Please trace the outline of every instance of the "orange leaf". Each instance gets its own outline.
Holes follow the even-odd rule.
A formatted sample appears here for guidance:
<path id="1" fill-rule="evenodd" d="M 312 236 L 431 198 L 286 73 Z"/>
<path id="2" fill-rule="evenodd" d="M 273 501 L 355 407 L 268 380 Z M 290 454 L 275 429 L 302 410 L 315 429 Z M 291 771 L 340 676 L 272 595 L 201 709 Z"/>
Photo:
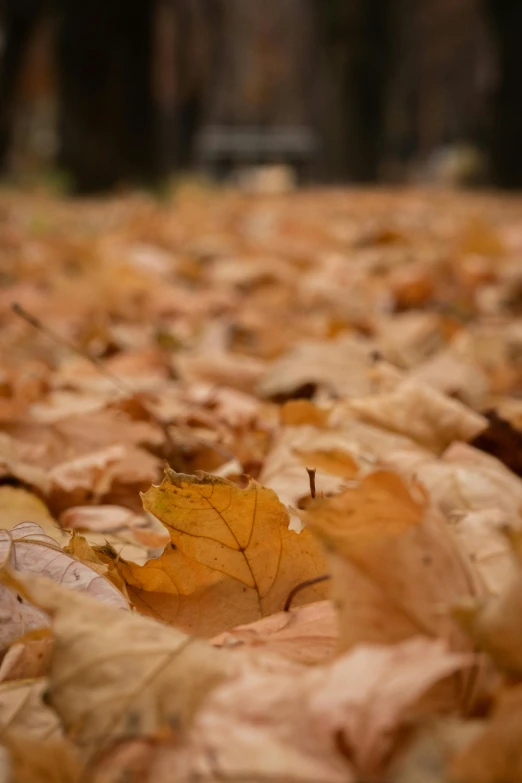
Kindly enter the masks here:
<path id="1" fill-rule="evenodd" d="M 139 609 L 185 630 L 204 635 L 212 635 L 242 623 L 247 623 L 281 610 L 290 591 L 301 582 L 326 572 L 326 563 L 320 546 L 308 531 L 298 534 L 288 529 L 288 513 L 273 491 L 265 488 L 250 479 L 246 488 L 242 489 L 228 480 L 205 474 L 195 477 L 168 470 L 161 485 L 152 487 L 143 497 L 144 507 L 161 520 L 170 533 L 171 541 L 158 559 L 149 560 L 144 566 L 122 561 L 121 572 L 129 586 L 129 593 Z M 295 603 L 305 603 L 325 596 L 325 586 L 321 584 L 301 591 Z"/>

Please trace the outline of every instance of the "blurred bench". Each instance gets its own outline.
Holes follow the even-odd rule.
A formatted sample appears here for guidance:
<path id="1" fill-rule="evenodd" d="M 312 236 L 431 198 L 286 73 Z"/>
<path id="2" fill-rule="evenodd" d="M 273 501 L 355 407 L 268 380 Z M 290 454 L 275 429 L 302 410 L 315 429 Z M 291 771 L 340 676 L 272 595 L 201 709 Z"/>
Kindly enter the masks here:
<path id="1" fill-rule="evenodd" d="M 217 179 L 229 177 L 242 168 L 275 164 L 284 164 L 293 168 L 299 180 L 306 179 L 308 170 L 313 160 L 319 145 L 317 136 L 313 130 L 305 126 L 286 126 L 276 127 L 208 125 L 199 134 L 196 141 L 196 156 L 198 165 L 203 172 Z"/>

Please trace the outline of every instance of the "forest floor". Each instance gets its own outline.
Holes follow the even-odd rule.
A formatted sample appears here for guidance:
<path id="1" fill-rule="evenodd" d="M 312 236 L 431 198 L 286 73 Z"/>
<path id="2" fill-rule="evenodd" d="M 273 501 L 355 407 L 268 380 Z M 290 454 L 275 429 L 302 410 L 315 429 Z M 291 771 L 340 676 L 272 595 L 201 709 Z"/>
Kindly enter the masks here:
<path id="1" fill-rule="evenodd" d="M 0 783 L 36 781 L 116 783 L 215 781 L 330 783 L 383 780 L 404 783 L 520 783 L 522 770 L 522 197 L 429 190 L 313 190 L 267 196 L 186 185 L 161 203 L 143 194 L 78 201 L 4 191 L 0 195 Z"/>

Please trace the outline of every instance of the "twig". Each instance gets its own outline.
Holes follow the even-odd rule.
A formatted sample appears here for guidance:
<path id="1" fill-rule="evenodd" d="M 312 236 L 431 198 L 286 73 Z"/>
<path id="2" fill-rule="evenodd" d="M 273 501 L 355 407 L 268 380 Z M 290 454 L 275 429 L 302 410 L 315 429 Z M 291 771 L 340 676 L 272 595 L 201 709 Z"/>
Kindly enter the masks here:
<path id="1" fill-rule="evenodd" d="M 316 496 L 316 486 L 315 482 L 316 472 L 316 468 L 312 468 L 312 469 L 307 467 L 306 470 L 308 474 L 309 478 L 310 488 L 310 493 L 313 500 Z"/>
<path id="2" fill-rule="evenodd" d="M 136 393 L 134 389 L 120 378 L 107 369 L 101 360 L 88 354 L 72 342 L 52 330 L 39 319 L 30 313 L 17 302 L 12 302 L 11 307 L 13 312 L 19 317 L 35 329 L 42 332 L 55 342 L 62 345 L 77 355 L 88 361 L 103 375 L 112 382 L 118 390 L 126 395 L 130 395 L 134 396 Z"/>
<path id="3" fill-rule="evenodd" d="M 285 603 L 283 611 L 288 612 L 291 608 L 292 603 L 296 594 L 303 589 L 328 580 L 331 579 L 331 575 L 327 574 L 306 580 L 296 585 L 290 592 Z"/>

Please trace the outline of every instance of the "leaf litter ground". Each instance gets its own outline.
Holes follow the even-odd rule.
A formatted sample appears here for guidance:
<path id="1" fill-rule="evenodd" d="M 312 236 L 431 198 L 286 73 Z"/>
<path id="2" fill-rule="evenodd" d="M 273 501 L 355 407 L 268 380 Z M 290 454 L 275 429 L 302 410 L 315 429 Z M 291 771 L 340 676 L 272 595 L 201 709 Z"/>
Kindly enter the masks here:
<path id="1" fill-rule="evenodd" d="M 44 195 L 3 192 L 0 197 L 0 552 L 0 781 L 93 781 L 97 783 L 191 781 L 340 782 L 384 780 L 400 783 L 519 783 L 522 779 L 522 400 L 522 202 L 517 198 L 432 191 L 314 190 L 269 196 L 186 185 L 161 204 L 141 194 L 71 203 Z"/>

